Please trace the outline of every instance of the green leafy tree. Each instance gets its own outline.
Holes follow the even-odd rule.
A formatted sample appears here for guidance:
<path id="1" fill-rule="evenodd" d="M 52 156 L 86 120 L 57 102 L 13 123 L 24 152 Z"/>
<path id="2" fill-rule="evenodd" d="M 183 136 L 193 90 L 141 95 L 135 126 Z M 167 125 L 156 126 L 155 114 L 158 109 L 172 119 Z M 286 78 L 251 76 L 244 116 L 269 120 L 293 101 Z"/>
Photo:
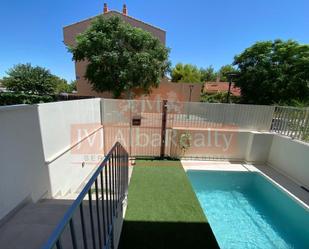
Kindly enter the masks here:
<path id="1" fill-rule="evenodd" d="M 201 80 L 202 82 L 209 81 L 215 81 L 217 77 L 217 74 L 212 66 L 210 66 L 206 68 L 201 68 L 200 70 L 201 76 Z"/>
<path id="2" fill-rule="evenodd" d="M 0 92 L 2 92 L 1 88 L 4 87 L 3 82 L 2 78 L 1 80 L 0 78 Z"/>
<path id="3" fill-rule="evenodd" d="M 53 79 L 56 85 L 55 93 L 59 94 L 60 93 L 73 93 L 71 92 L 76 91 L 76 80 L 72 81 L 69 83 L 64 79 L 57 77 L 59 76 L 54 76 Z"/>
<path id="4" fill-rule="evenodd" d="M 53 81 L 56 87 L 55 88 L 55 93 L 59 94 L 60 93 L 70 93 L 71 91 L 70 85 L 69 85 L 65 79 L 60 78 L 57 76 L 53 76 Z"/>
<path id="5" fill-rule="evenodd" d="M 303 102 L 309 99 L 309 45 L 301 45 L 295 41 L 290 40 L 286 41 L 278 40 L 274 41 L 268 41 L 258 42 L 248 48 L 234 59 L 234 63 L 239 69 L 239 75 L 236 80 L 236 85 L 241 88 L 242 98 L 242 102 L 258 104 L 265 104 L 284 103 L 288 104 L 296 100 Z"/>
<path id="6" fill-rule="evenodd" d="M 69 85 L 70 91 L 70 92 L 77 91 L 77 81 L 76 80 L 72 80 Z"/>
<path id="7" fill-rule="evenodd" d="M 178 63 L 172 70 L 171 73 L 172 82 L 179 82 L 192 83 L 196 83 L 201 82 L 201 73 L 200 71 L 195 65 Z"/>
<path id="8" fill-rule="evenodd" d="M 29 63 L 25 64 L 19 64 L 8 70 L 7 76 L 3 78 L 2 83 L 8 90 L 21 93 L 29 94 L 46 95 L 54 93 L 56 88 L 56 82 L 54 81 L 54 77 L 50 72 L 50 71 L 42 67 L 36 66 L 34 67 Z"/>
<path id="9" fill-rule="evenodd" d="M 88 63 L 85 75 L 84 77 L 92 84 L 92 89 L 98 92 L 112 91 L 115 97 L 119 97 L 124 92 L 128 92 L 135 88 L 141 88 L 147 93 L 152 86 L 156 87 L 168 69 L 169 66 L 168 57 L 169 50 L 156 38 L 149 33 L 141 29 L 133 27 L 117 17 L 107 17 L 100 16 L 94 20 L 89 28 L 83 33 L 77 36 L 76 41 L 76 46 L 69 48 L 73 55 L 73 60 L 80 61 L 86 60 Z"/>
<path id="10" fill-rule="evenodd" d="M 237 72 L 237 68 L 236 70 L 232 65 L 225 65 L 221 67 L 218 73 L 220 78 L 220 81 L 223 82 L 227 82 L 229 80 L 227 74 L 228 73 L 235 73 Z"/>

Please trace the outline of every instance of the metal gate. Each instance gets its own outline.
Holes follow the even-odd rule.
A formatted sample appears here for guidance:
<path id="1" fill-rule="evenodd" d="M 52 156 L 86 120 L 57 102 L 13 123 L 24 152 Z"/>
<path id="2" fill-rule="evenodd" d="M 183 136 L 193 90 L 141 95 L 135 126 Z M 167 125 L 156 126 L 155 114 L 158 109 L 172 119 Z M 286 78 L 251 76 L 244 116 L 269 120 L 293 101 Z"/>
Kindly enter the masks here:
<path id="1" fill-rule="evenodd" d="M 165 146 L 165 130 L 162 130 L 163 110 L 164 105 L 162 101 L 136 100 L 124 100 L 102 99 L 102 121 L 104 132 L 104 145 L 106 149 L 105 152 L 113 144 L 117 141 L 124 145 L 124 146 L 131 156 L 152 157 L 164 156 Z"/>

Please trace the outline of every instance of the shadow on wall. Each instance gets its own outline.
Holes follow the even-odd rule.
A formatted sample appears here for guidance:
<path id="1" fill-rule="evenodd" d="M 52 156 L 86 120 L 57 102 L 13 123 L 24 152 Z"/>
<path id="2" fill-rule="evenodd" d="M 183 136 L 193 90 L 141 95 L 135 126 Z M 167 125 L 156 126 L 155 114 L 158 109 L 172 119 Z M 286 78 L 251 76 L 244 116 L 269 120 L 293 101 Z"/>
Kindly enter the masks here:
<path id="1" fill-rule="evenodd" d="M 170 249 L 193 248 L 209 248 L 214 249 L 219 247 L 208 223 L 202 223 L 204 222 L 196 223 L 174 222 L 162 222 L 140 221 L 134 221 L 124 220 L 123 227 L 119 247 L 119 249 L 145 248 L 150 249 L 161 249 L 166 248 Z"/>

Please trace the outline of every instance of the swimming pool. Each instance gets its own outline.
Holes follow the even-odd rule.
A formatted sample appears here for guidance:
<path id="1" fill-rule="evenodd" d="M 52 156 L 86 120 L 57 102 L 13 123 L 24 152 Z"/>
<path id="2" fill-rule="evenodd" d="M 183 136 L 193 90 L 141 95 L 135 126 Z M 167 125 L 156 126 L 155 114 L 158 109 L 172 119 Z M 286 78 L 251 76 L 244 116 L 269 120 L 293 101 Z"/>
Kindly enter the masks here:
<path id="1" fill-rule="evenodd" d="M 221 249 L 233 248 L 233 249 L 256 248 L 266 249 L 275 248 L 273 249 L 299 248 L 304 249 L 309 248 L 309 211 L 289 196 L 263 176 L 256 172 L 243 172 L 207 171 L 189 170 L 187 173 L 203 210 L 209 222 Z"/>

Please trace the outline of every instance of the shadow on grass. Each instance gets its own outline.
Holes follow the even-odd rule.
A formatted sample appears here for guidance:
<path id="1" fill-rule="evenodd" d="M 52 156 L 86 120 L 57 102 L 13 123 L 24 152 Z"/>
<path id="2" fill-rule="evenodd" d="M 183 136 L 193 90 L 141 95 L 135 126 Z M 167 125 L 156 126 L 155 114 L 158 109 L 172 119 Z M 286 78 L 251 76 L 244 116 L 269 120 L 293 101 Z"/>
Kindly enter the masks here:
<path id="1" fill-rule="evenodd" d="M 214 249 L 219 247 L 208 223 L 195 223 L 173 222 L 158 222 L 136 221 L 128 221 L 124 220 L 120 243 L 118 249 L 155 249 L 192 248 L 207 248 Z"/>

